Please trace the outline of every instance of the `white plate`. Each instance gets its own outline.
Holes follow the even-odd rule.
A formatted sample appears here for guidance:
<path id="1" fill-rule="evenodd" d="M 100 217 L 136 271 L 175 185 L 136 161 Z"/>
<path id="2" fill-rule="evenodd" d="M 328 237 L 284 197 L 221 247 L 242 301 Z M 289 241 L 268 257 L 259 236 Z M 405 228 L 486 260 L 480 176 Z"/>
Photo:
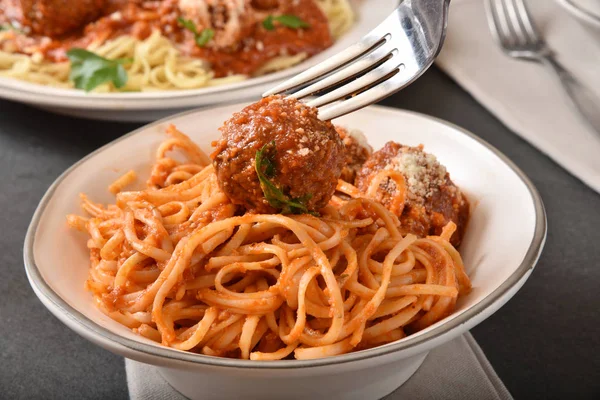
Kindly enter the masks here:
<path id="1" fill-rule="evenodd" d="M 367 33 L 386 18 L 395 9 L 395 2 L 387 0 L 351 0 L 357 19 L 351 29 L 340 38 L 328 49 L 289 69 L 227 85 L 188 90 L 128 93 L 88 93 L 78 90 L 49 87 L 9 78 L 0 77 L 0 97 L 26 103 L 58 113 L 87 118 L 123 121 L 153 121 L 186 109 L 219 105 L 257 98 L 265 91 L 280 82 L 332 56 L 358 41 Z"/>
<path id="2" fill-rule="evenodd" d="M 600 40 L 600 0 L 557 0 L 560 5 L 586 26 L 595 34 L 597 39 Z"/>
<path id="3" fill-rule="evenodd" d="M 472 207 L 472 215 L 460 250 L 473 285 L 473 291 L 458 302 L 455 313 L 425 330 L 394 343 L 364 351 L 318 360 L 261 362 L 225 359 L 194 354 L 163 347 L 135 334 L 97 310 L 83 284 L 88 274 L 89 258 L 84 235 L 68 229 L 64 215 L 80 212 L 78 194 L 84 191 L 95 201 L 108 202 L 113 200 L 107 191 L 108 184 L 125 171 L 133 168 L 141 176 L 147 176 L 156 148 L 165 138 L 164 129 L 170 122 L 189 135 L 206 151 L 210 151 L 210 142 L 218 137 L 217 128 L 235 111 L 241 109 L 242 104 L 183 114 L 146 126 L 98 150 L 71 167 L 49 189 L 36 211 L 26 237 L 24 252 L 26 271 L 35 293 L 51 312 L 76 332 L 106 349 L 133 359 L 158 366 L 171 385 L 191 398 L 205 395 L 209 398 L 234 398 L 243 393 L 250 398 L 381 398 L 403 383 L 418 367 L 429 350 L 465 332 L 492 314 L 515 294 L 529 276 L 542 250 L 546 231 L 546 221 L 542 202 L 534 186 L 517 167 L 499 152 L 473 135 L 449 123 L 419 114 L 380 107 L 370 107 L 341 118 L 337 123 L 363 130 L 375 149 L 392 140 L 411 145 L 424 144 L 449 170 L 453 179 L 469 197 Z M 518 334 L 517 327 L 507 327 L 507 334 Z M 235 379 L 236 385 L 227 384 Z"/>

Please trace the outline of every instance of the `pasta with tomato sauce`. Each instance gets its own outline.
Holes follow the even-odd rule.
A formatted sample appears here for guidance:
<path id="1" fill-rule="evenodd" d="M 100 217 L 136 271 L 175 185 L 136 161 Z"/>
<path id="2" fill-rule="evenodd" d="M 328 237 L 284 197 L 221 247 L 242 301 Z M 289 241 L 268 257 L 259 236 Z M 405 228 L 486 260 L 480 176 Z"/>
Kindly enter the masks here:
<path id="1" fill-rule="evenodd" d="M 88 0 L 72 2 L 65 8 L 60 0 L 21 1 L 0 0 L 0 76 L 19 79 L 44 85 L 99 92 L 189 89 L 227 84 L 290 67 L 326 49 L 353 24 L 354 14 L 347 0 L 142 0 Z"/>
<path id="2" fill-rule="evenodd" d="M 101 311 L 146 338 L 172 348 L 208 355 L 256 360 L 310 359 L 343 354 L 395 341 L 438 322 L 452 313 L 458 298 L 469 293 L 471 284 L 452 238 L 464 232 L 469 203 L 434 156 L 412 147 L 406 160 L 387 161 L 390 167 L 379 168 L 381 153 L 373 152 L 357 133 L 317 119 L 317 110 L 290 98 L 273 95 L 243 109 L 224 124 L 211 156 L 204 153 L 191 139 L 171 125 L 167 130 L 168 138 L 156 149 L 156 159 L 144 190 L 123 190 L 138 177 L 130 171 L 110 187 L 116 195 L 115 204 L 101 205 L 81 194 L 81 205 L 87 216 L 68 215 L 68 225 L 87 234 L 91 266 L 86 286 Z M 415 230 L 410 218 L 430 222 L 446 203 L 457 205 L 457 213 L 443 214 L 447 223 L 438 231 L 437 223 Z M 339 179 L 347 163 L 361 164 L 357 177 L 359 185 Z M 343 140 L 338 132 L 355 137 L 354 141 Z M 365 155 L 349 146 L 364 146 Z"/>

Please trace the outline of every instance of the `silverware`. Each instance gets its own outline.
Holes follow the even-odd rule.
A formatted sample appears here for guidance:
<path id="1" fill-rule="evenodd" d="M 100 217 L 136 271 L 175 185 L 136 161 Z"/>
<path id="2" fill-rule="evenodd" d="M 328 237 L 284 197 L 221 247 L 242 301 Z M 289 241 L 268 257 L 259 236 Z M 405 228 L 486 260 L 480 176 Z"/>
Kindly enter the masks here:
<path id="1" fill-rule="evenodd" d="M 553 53 L 542 38 L 531 19 L 530 14 L 523 0 L 486 0 L 486 8 L 490 29 L 495 39 L 507 55 L 514 58 L 540 62 L 554 72 L 572 105 L 584 118 L 593 129 L 600 133 L 600 101 L 595 94 L 585 87 L 557 61 Z"/>
<path id="2" fill-rule="evenodd" d="M 358 42 L 340 53 L 288 80 L 266 92 L 264 96 L 284 92 L 293 97 L 300 99 L 319 93 L 327 92 L 314 99 L 307 101 L 307 105 L 319 107 L 319 119 L 329 120 L 351 112 L 376 102 L 407 86 L 423 74 L 431 65 L 441 49 L 445 36 L 450 0 L 404 0 L 390 16 Z"/>

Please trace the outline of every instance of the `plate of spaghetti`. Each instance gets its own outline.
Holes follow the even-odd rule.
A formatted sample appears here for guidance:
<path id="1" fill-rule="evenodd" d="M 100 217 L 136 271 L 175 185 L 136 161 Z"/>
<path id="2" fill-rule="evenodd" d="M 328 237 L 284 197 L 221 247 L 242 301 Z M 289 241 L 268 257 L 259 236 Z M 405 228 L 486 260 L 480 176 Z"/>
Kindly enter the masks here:
<path id="1" fill-rule="evenodd" d="M 0 96 L 48 108 L 59 112 L 96 118 L 130 120 L 152 120 L 178 109 L 219 104 L 257 96 L 277 81 L 293 75 L 325 59 L 357 41 L 387 16 L 393 9 L 393 2 L 374 0 L 151 0 L 143 1 L 121 0 L 86 0 L 70 4 L 67 13 L 59 0 L 45 0 L 34 2 L 2 0 L 0 4 Z"/>
<path id="2" fill-rule="evenodd" d="M 523 285 L 537 261 L 545 240 L 546 225 L 543 204 L 531 182 L 508 160 L 489 145 L 451 124 L 414 113 L 373 106 L 331 122 L 318 120 L 316 110 L 292 99 L 273 95 L 258 102 L 184 114 L 149 125 L 94 152 L 62 175 L 46 194 L 34 216 L 25 243 L 25 267 L 35 293 L 60 320 L 91 341 L 126 357 L 156 365 L 170 384 L 190 398 L 230 398 L 243 393 L 252 398 L 310 397 L 381 398 L 403 383 L 417 369 L 430 349 L 472 328 L 503 305 Z"/>

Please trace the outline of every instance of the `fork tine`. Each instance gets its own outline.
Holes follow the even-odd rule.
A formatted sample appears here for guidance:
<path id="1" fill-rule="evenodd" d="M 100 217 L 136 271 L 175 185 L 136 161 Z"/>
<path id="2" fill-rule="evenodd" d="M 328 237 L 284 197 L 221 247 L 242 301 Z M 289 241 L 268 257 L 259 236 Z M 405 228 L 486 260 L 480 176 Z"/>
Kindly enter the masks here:
<path id="1" fill-rule="evenodd" d="M 511 46 L 520 45 L 524 43 L 524 38 L 519 32 L 519 25 L 515 26 L 515 20 L 516 16 L 514 8 L 510 2 L 510 0 L 496 0 L 497 5 L 498 5 L 497 9 L 499 17 L 504 25 L 507 38 L 507 40 Z"/>
<path id="2" fill-rule="evenodd" d="M 395 46 L 388 41 L 387 43 L 379 47 L 370 53 L 364 54 L 366 55 L 346 67 L 339 70 L 307 87 L 289 95 L 292 97 L 300 99 L 314 93 L 332 86 L 368 70 L 388 57 L 395 48 Z"/>
<path id="3" fill-rule="evenodd" d="M 321 120 L 329 120 L 356 110 L 384 98 L 406 86 L 423 74 L 432 64 L 439 52 L 444 39 L 448 16 L 448 7 L 451 0 L 421 0 L 413 2 L 409 0 L 400 3 L 393 13 L 355 45 L 335 56 L 264 93 L 263 96 L 284 92 L 288 95 L 301 98 L 325 88 L 332 91 L 308 102 L 310 106 L 319 107 L 318 115 Z M 402 60 L 397 56 L 402 53 Z"/>
<path id="4" fill-rule="evenodd" d="M 388 60 L 378 67 L 357 79 L 350 82 L 337 89 L 316 98 L 306 103 L 310 106 L 319 107 L 333 102 L 366 88 L 380 80 L 383 79 L 395 70 L 404 65 L 397 59 L 398 50 L 394 50 L 392 58 Z"/>
<path id="5" fill-rule="evenodd" d="M 396 20 L 397 16 L 393 13 L 381 23 L 367 34 L 357 43 L 349 47 L 345 50 L 322 62 L 310 68 L 296 76 L 284 82 L 265 92 L 262 97 L 283 92 L 302 85 L 335 71 L 346 64 L 359 58 L 371 50 L 384 44 L 387 37 L 389 35 L 388 26 Z"/>
<path id="6" fill-rule="evenodd" d="M 425 70 L 421 71 L 421 74 L 417 74 L 415 70 L 403 69 L 392 77 L 381 82 L 369 89 L 347 100 L 344 100 L 319 109 L 318 114 L 320 120 L 330 120 L 352 112 L 380 100 L 397 91 L 400 90 L 418 78 Z"/>
<path id="7" fill-rule="evenodd" d="M 500 0 L 487 0 L 486 4 L 487 6 L 488 18 L 493 26 L 492 34 L 496 40 L 502 47 L 506 47 L 511 45 L 511 38 L 512 36 L 508 27 L 505 14 L 502 12 L 504 11 Z"/>
<path id="8" fill-rule="evenodd" d="M 337 69 L 347 63 L 359 57 L 382 41 L 383 37 L 376 34 L 377 28 L 366 36 L 359 42 L 349 47 L 345 50 L 340 52 L 332 57 L 310 68 L 296 76 L 272 88 L 264 93 L 263 96 L 267 96 L 273 94 L 280 93 L 306 83 Z"/>
<path id="9" fill-rule="evenodd" d="M 515 4 L 513 0 L 502 0 L 505 8 L 508 19 L 509 24 L 512 28 L 513 33 L 515 36 L 517 43 L 521 45 L 526 45 L 529 40 L 527 33 L 523 25 L 522 20 Z"/>
<path id="10" fill-rule="evenodd" d="M 532 20 L 531 15 L 527 6 L 523 0 L 515 0 L 517 10 L 526 33 L 531 41 L 536 43 L 540 41 L 540 37 L 536 28 Z"/>

